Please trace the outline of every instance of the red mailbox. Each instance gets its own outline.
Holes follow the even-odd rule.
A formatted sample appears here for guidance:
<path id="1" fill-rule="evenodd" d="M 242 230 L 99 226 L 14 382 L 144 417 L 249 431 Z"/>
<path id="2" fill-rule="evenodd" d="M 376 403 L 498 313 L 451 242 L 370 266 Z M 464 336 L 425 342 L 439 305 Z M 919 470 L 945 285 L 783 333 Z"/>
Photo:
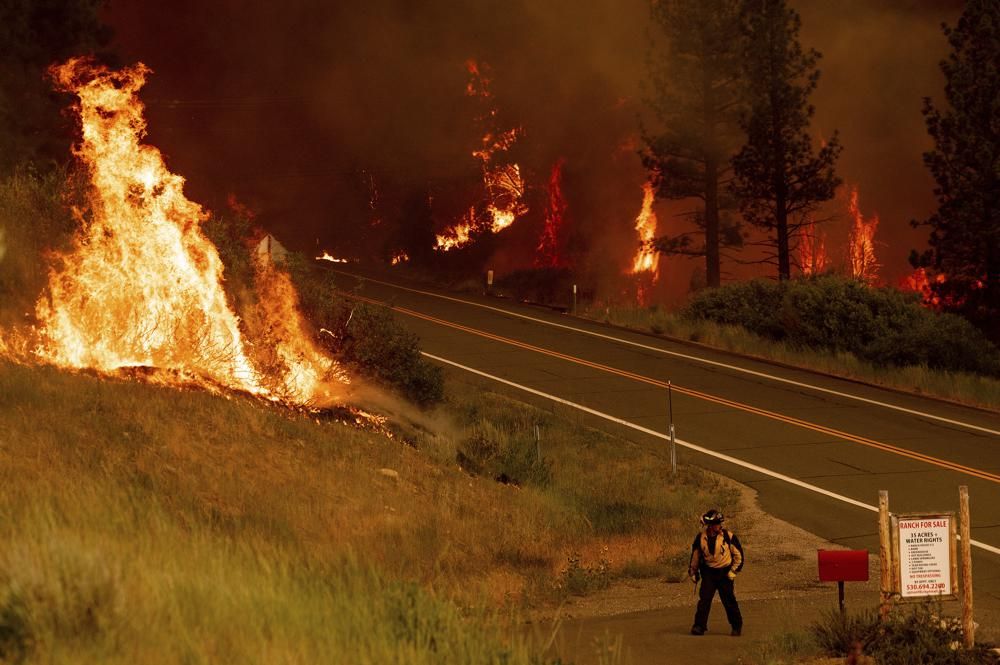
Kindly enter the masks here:
<path id="1" fill-rule="evenodd" d="M 868 550 L 818 550 L 819 581 L 869 581 Z"/>
<path id="2" fill-rule="evenodd" d="M 834 581 L 838 583 L 838 594 L 839 608 L 842 615 L 846 613 L 844 586 L 844 581 L 869 581 L 868 550 L 818 550 L 818 565 L 820 581 Z"/>

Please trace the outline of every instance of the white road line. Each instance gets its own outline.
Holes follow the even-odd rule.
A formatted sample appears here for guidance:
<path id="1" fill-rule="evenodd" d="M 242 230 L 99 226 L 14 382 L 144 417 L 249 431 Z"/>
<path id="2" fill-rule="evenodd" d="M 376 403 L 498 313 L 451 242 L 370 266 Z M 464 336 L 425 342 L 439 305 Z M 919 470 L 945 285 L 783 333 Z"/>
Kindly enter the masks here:
<path id="1" fill-rule="evenodd" d="M 458 363 L 426 352 L 420 352 L 425 356 L 437 361 L 567 406 L 660 439 L 669 440 L 668 435 L 588 407 L 502 378 Z M 787 483 L 872 512 L 878 512 L 878 507 L 844 496 L 752 463 L 674 437 L 676 444 L 701 453 L 762 474 Z M 1000 554 L 1000 548 L 975 540 L 970 540 L 971 545 L 995 554 Z"/>
<path id="2" fill-rule="evenodd" d="M 1000 431 L 876 400 L 813 385 L 741 367 L 669 350 L 609 335 L 533 317 L 504 309 L 427 291 L 407 287 L 338 270 L 333 271 L 339 273 L 406 291 L 494 311 L 502 314 L 615 342 L 688 360 L 718 367 L 782 383 L 873 405 L 1000 437 Z"/>

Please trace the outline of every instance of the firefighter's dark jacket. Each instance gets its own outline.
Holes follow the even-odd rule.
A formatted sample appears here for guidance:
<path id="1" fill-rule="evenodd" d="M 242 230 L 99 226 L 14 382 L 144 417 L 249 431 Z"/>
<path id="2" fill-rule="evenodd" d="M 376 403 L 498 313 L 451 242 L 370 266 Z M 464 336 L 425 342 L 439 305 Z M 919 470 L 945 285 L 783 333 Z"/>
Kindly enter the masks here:
<path id="1" fill-rule="evenodd" d="M 692 552 L 689 569 L 692 574 L 700 568 L 723 569 L 731 568 L 736 573 L 741 572 L 744 561 L 744 555 L 742 546 L 737 536 L 724 528 L 716 537 L 709 537 L 706 530 L 701 531 L 695 538 L 692 545 Z"/>

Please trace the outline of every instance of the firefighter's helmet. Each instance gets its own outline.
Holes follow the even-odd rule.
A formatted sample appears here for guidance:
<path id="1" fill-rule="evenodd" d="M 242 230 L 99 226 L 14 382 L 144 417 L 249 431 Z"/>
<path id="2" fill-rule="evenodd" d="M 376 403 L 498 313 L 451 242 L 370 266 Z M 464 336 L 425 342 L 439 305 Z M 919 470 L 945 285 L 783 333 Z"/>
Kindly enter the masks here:
<path id="1" fill-rule="evenodd" d="M 721 525 L 724 521 L 724 516 L 722 512 L 716 509 L 711 509 L 702 515 L 701 520 L 702 524 L 706 526 L 717 525 Z"/>

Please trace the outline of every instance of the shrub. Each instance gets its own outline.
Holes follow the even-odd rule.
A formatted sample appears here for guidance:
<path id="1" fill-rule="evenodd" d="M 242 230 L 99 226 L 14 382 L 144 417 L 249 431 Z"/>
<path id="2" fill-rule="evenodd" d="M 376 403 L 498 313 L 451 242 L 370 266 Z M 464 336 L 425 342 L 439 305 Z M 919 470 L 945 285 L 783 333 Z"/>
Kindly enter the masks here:
<path id="1" fill-rule="evenodd" d="M 457 456 L 459 464 L 466 470 L 477 475 L 486 475 L 501 482 L 519 485 L 547 486 L 552 480 L 551 462 L 537 455 L 534 441 L 530 439 L 527 432 L 516 432 L 511 437 L 495 431 L 490 432 L 478 431 L 460 444 Z"/>
<path id="2" fill-rule="evenodd" d="M 912 663 L 934 663 L 938 665 L 979 665 L 1000 663 L 1000 659 L 991 649 L 992 645 L 978 644 L 972 649 L 962 647 L 962 632 L 960 622 L 953 618 L 942 618 L 935 607 L 927 603 L 916 606 L 909 612 L 897 612 L 882 624 L 876 611 L 868 611 L 852 616 L 843 616 L 838 612 L 829 612 L 822 621 L 812 626 L 811 631 L 818 645 L 830 655 L 841 656 L 849 654 L 856 644 L 860 644 L 865 653 L 873 656 L 880 665 L 908 665 Z"/>
<path id="3" fill-rule="evenodd" d="M 0 326 L 23 321 L 24 313 L 33 311 L 35 302 L 47 282 L 48 270 L 44 258 L 46 251 L 67 249 L 75 222 L 66 203 L 79 201 L 79 181 L 59 171 L 41 175 L 29 170 L 22 170 L 0 181 Z"/>
<path id="4" fill-rule="evenodd" d="M 574 553 L 568 557 L 567 566 L 560 573 L 557 585 L 557 590 L 574 595 L 583 596 L 595 591 L 607 588 L 610 584 L 611 579 L 610 572 L 610 563 L 604 555 L 596 566 L 583 566 L 580 554 Z"/>
<path id="5" fill-rule="evenodd" d="M 781 282 L 762 280 L 735 284 L 699 293 L 683 312 L 687 318 L 709 320 L 720 324 L 740 326 L 760 336 L 799 347 L 835 352 L 848 352 L 877 366 L 922 365 L 937 369 L 1000 376 L 1000 350 L 969 322 L 955 315 L 937 313 L 922 307 L 915 296 L 890 288 L 873 288 L 856 281 L 832 276 Z"/>
<path id="6" fill-rule="evenodd" d="M 421 406 L 430 406 L 443 400 L 444 392 L 443 373 L 441 368 L 426 361 L 421 356 L 418 337 L 398 324 L 388 310 L 362 303 L 354 305 L 344 302 L 333 309 L 340 314 L 326 324 L 335 326 L 340 335 L 339 343 L 332 348 L 344 362 L 377 381 L 396 388 L 406 397 Z"/>

